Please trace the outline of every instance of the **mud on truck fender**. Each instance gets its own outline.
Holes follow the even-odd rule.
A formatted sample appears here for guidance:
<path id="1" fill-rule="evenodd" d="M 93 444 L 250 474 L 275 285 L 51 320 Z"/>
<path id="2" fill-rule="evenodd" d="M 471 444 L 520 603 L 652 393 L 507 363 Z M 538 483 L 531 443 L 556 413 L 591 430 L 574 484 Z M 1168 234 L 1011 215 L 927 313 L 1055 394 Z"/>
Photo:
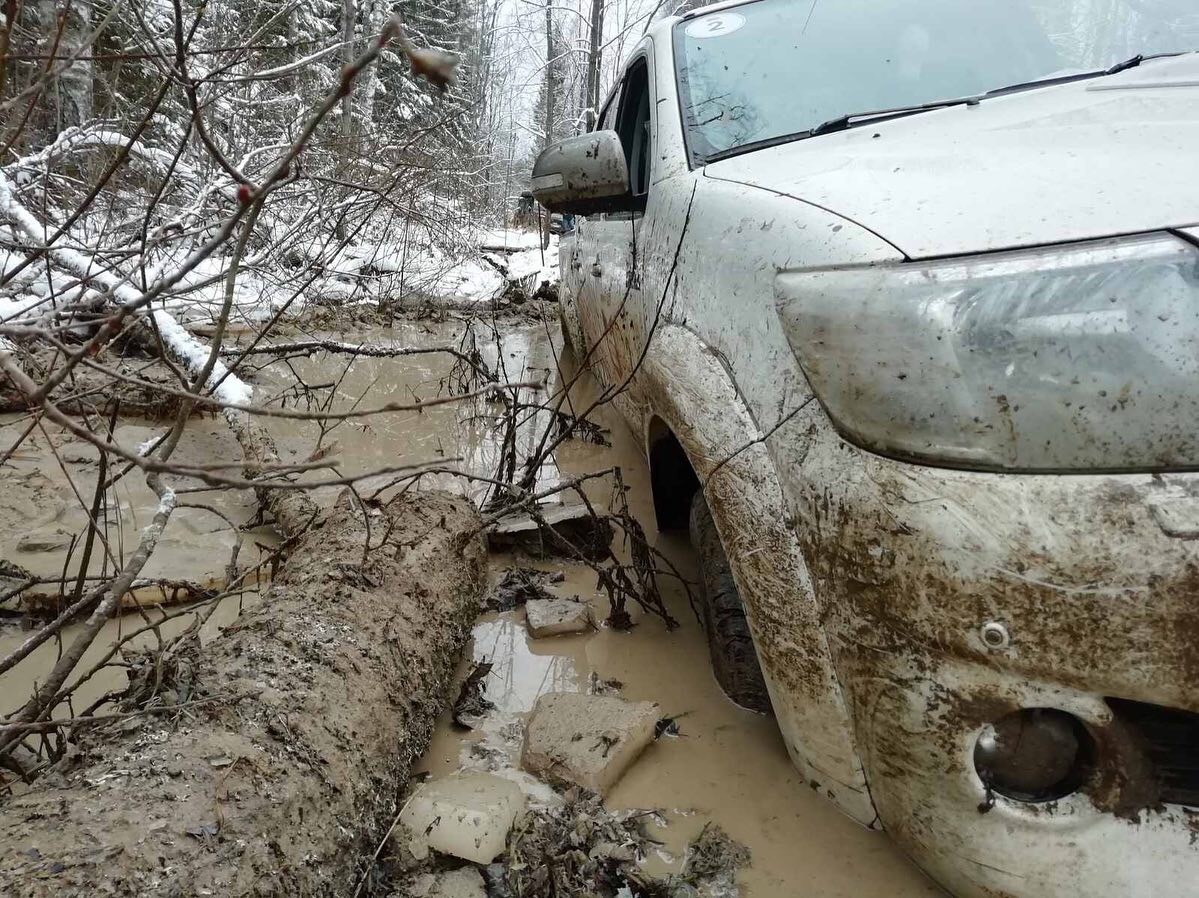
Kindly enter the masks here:
<path id="1" fill-rule="evenodd" d="M 676 439 L 702 489 L 743 601 L 772 706 L 791 757 L 809 785 L 862 825 L 878 826 L 808 572 L 795 532 L 788 525 L 781 485 L 758 428 L 721 361 L 690 329 L 669 323 L 656 331 L 637 380 L 650 410 L 642 427 L 652 468 L 656 442 Z"/>

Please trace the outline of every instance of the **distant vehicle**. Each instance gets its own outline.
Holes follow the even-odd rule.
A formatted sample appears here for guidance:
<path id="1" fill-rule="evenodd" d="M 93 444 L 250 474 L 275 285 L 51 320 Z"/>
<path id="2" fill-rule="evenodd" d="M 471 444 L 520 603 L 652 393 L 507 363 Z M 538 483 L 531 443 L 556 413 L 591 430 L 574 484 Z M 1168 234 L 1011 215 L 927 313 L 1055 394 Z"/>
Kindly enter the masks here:
<path id="1" fill-rule="evenodd" d="M 764 705 L 753 650 L 788 750 L 810 786 L 864 825 L 884 828 L 927 872 L 959 896 L 1110 898 L 1199 895 L 1199 241 L 1199 21 L 1193 0 L 759 0 L 719 5 L 655 24 L 631 55 L 594 131 L 546 149 L 534 167 L 533 192 L 549 210 L 586 216 L 563 248 L 562 314 L 566 338 L 609 386 L 649 456 L 659 528 L 689 528 L 700 549 L 713 660 L 725 690 L 748 705 Z"/>

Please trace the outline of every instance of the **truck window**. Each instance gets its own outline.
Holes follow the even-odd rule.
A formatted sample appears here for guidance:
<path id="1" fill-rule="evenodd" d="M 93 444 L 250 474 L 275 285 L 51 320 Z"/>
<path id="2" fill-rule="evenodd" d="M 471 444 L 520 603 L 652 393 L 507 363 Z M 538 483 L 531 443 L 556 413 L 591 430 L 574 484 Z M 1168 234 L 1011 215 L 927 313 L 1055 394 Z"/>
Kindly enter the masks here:
<path id="1" fill-rule="evenodd" d="M 631 192 L 634 197 L 647 195 L 650 181 L 651 145 L 650 111 L 651 107 L 648 68 L 644 58 L 637 61 L 628 72 L 617 118 L 617 130 L 623 146 L 629 171 Z"/>
<path id="2" fill-rule="evenodd" d="M 613 91 L 611 96 L 603 108 L 595 126 L 595 130 L 614 130 L 615 126 L 616 113 L 618 108 L 617 100 L 620 92 L 620 84 Z"/>
<path id="3" fill-rule="evenodd" d="M 1177 53 L 1195 49 L 1199 32 L 1196 0 L 855 0 L 816 3 L 793 0 L 761 0 L 698 15 L 675 25 L 676 65 L 686 137 L 693 163 L 698 164 L 762 146 L 765 142 L 804 138 L 819 125 L 845 115 L 978 95 L 987 91 L 1054 76 L 1101 70 L 1139 54 Z"/>

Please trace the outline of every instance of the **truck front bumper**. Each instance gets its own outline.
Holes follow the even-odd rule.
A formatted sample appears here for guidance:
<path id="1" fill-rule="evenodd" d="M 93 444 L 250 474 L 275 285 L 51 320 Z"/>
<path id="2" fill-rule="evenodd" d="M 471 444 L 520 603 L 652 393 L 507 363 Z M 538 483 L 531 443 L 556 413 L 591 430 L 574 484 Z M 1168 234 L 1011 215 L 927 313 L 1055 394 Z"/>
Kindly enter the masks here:
<path id="1" fill-rule="evenodd" d="M 1051 476 L 971 473 L 914 465 L 875 456 L 843 442 L 817 410 L 774 434 L 769 446 L 813 582 L 873 802 L 884 827 L 928 873 L 958 895 L 1024 898 L 1199 895 L 1199 564 L 1199 475 Z M 1021 792 L 981 762 L 999 734 L 1006 749 L 1019 749 L 1010 723 L 1047 714 L 1077 728 L 1077 752 L 1067 757 L 1017 756 L 1035 781 L 1056 763 L 1062 776 L 1053 788 Z"/>

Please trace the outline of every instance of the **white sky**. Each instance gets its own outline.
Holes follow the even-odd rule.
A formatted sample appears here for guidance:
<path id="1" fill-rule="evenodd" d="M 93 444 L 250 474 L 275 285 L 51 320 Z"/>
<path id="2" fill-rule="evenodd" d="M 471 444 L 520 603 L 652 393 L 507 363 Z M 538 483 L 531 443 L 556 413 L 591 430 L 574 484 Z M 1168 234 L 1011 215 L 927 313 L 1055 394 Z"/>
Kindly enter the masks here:
<path id="1" fill-rule="evenodd" d="M 544 0 L 501 0 L 496 40 L 498 108 L 510 110 L 509 124 L 516 131 L 516 156 L 525 155 L 540 142 L 541 124 L 533 121 L 533 111 L 544 74 L 546 48 Z M 647 17 L 658 5 L 658 0 L 606 0 L 602 92 L 605 97 L 614 79 L 621 59 L 640 38 Z M 568 66 L 579 78 L 583 77 L 589 32 L 590 0 L 553 0 L 555 20 L 564 34 L 573 35 L 574 40 L 565 50 L 568 54 Z M 682 0 L 665 0 L 664 10 L 668 11 Z"/>

